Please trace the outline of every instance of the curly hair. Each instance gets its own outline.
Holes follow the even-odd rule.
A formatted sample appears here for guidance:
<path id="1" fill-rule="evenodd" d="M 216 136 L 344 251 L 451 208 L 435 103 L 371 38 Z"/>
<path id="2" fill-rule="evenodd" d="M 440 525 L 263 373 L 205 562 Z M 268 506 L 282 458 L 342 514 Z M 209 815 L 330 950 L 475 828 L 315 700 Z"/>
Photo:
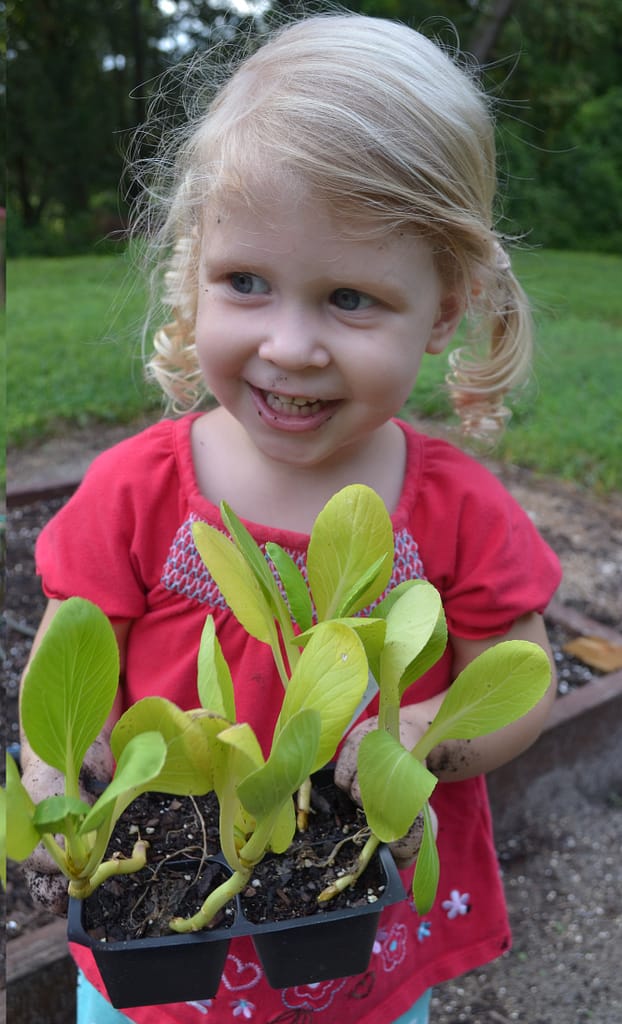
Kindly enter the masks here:
<path id="1" fill-rule="evenodd" d="M 529 304 L 494 228 L 496 161 L 492 109 L 473 68 L 419 33 L 400 23 L 348 13 L 332 13 L 302 18 L 277 30 L 232 69 L 209 53 L 192 68 L 194 104 L 185 127 L 168 139 L 168 158 L 159 153 L 136 225 L 150 237 L 156 295 L 152 310 L 167 308 L 166 323 L 157 330 L 147 368 L 167 395 L 170 409 L 178 413 L 200 405 L 206 396 L 193 343 L 203 211 L 214 198 L 233 195 L 251 205 L 272 186 L 275 198 L 287 180 L 301 182 L 338 217 L 341 224 L 377 223 L 379 232 L 410 228 L 432 242 L 440 274 L 463 292 L 470 329 L 468 344 L 451 352 L 447 384 L 465 432 L 477 436 L 495 434 L 508 418 L 504 395 L 527 378 L 531 362 L 532 332 Z"/>

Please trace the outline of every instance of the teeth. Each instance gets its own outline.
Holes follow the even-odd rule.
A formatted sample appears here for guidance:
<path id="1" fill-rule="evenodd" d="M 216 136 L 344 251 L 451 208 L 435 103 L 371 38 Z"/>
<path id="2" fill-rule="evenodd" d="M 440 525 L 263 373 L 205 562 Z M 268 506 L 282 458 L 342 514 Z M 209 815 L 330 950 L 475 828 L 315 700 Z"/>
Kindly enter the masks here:
<path id="1" fill-rule="evenodd" d="M 264 395 L 266 402 L 270 408 L 277 412 L 283 412 L 289 415 L 304 417 L 308 417 L 320 411 L 323 407 L 323 403 L 319 400 L 315 400 L 302 397 L 290 397 L 280 396 L 271 392 L 265 392 Z"/>

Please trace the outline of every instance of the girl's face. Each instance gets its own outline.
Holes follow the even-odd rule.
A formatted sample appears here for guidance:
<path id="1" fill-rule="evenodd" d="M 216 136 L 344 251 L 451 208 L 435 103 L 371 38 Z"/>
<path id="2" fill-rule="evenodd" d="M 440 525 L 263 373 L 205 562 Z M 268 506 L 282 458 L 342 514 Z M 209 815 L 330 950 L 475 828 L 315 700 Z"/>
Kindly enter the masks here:
<path id="1" fill-rule="evenodd" d="M 411 233 L 398 231 L 373 238 L 352 238 L 322 204 L 286 197 L 254 211 L 239 203 L 206 212 L 204 219 L 196 328 L 197 353 L 205 381 L 220 404 L 241 424 L 254 445 L 267 457 L 296 466 L 315 466 L 349 456 L 399 411 L 412 390 L 424 352 L 441 352 L 451 337 L 463 310 L 456 293 L 446 293 L 434 264 L 431 246 Z"/>

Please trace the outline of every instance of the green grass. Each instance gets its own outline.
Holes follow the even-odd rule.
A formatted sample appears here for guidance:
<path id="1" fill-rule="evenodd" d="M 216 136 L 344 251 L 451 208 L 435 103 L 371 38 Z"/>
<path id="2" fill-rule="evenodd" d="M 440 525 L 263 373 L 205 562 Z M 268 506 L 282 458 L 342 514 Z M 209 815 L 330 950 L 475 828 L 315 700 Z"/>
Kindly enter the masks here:
<path id="1" fill-rule="evenodd" d="M 63 431 L 69 425 L 83 425 L 91 421 L 128 422 L 159 401 L 159 397 L 144 385 L 141 362 L 141 329 L 146 296 L 124 255 L 12 260 L 7 267 L 7 437 L 9 445 L 18 445 L 35 438 L 40 439 Z"/>
<path id="2" fill-rule="evenodd" d="M 7 435 L 11 446 L 58 433 L 68 426 L 94 421 L 127 422 L 159 403 L 159 396 L 143 385 L 139 338 L 146 297 L 122 255 L 55 259 L 13 260 L 8 269 Z M 622 259 L 614 256 L 547 251 L 518 253 L 513 264 L 536 305 L 537 339 L 534 380 L 514 409 L 514 415 L 496 455 L 539 472 L 573 480 L 600 491 L 622 490 L 622 460 L 620 453 L 622 406 Z M 450 411 L 442 386 L 447 361 L 442 357 L 427 357 L 407 409 L 420 416 L 449 420 Z"/>
<path id="3" fill-rule="evenodd" d="M 514 406 L 512 419 L 494 455 L 544 474 L 568 479 L 602 492 L 622 489 L 622 259 L 614 256 L 568 252 L 541 251 L 516 255 L 514 267 L 534 303 L 536 314 L 536 352 L 533 380 Z M 441 388 L 447 363 L 443 357 L 427 357 L 407 409 L 417 415 L 445 420 L 451 418 L 448 401 Z"/>

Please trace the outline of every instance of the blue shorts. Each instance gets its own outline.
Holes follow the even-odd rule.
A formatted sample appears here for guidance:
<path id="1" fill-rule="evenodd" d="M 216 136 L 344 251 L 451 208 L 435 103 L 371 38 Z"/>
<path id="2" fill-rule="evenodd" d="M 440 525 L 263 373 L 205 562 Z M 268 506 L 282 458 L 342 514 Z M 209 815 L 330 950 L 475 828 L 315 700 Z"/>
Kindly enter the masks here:
<path id="1" fill-rule="evenodd" d="M 77 1024 L 131 1024 L 130 1020 L 120 1011 L 112 1007 L 108 1001 L 90 984 L 80 970 L 78 976 L 77 1007 Z M 428 1024 L 431 990 L 428 990 L 417 1002 L 413 1007 L 397 1019 L 393 1024 Z"/>

